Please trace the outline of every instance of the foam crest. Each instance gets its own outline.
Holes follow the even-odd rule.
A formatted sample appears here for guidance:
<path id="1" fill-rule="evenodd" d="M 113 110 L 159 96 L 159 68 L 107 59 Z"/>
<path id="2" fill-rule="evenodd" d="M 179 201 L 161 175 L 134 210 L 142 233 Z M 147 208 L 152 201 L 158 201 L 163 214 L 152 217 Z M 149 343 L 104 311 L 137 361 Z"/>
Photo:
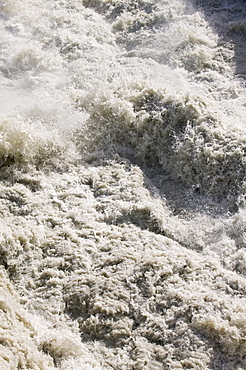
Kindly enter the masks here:
<path id="1" fill-rule="evenodd" d="M 18 164 L 30 165 L 30 166 L 34 165 L 38 166 L 44 164 L 57 165 L 63 161 L 69 151 L 70 143 L 64 140 L 55 129 L 54 129 L 48 133 L 46 129 L 41 124 L 35 127 L 31 122 L 26 121 L 20 116 L 13 116 L 4 118 L 2 117 L 0 125 L 1 135 L 0 147 L 1 165 L 3 169 L 15 164 L 18 166 Z M 68 161 L 71 160 L 71 149 Z"/>
<path id="2" fill-rule="evenodd" d="M 77 104 L 91 111 L 91 119 L 87 122 L 91 132 L 97 131 L 97 136 L 93 135 L 95 143 L 110 148 L 114 151 L 127 155 L 127 150 L 121 147 L 127 148 L 131 154 L 150 167 L 161 165 L 164 171 L 179 179 L 186 184 L 194 186 L 200 192 L 221 200 L 226 199 L 233 204 L 243 189 L 244 173 L 245 164 L 244 159 L 245 144 L 243 128 L 238 127 L 233 130 L 225 125 L 227 117 L 218 115 L 216 111 L 216 102 L 213 108 L 209 107 L 210 101 L 204 96 L 185 95 L 178 98 L 171 95 L 165 90 L 150 88 L 147 84 L 139 85 L 128 84 L 127 95 L 123 89 L 116 90 L 113 94 L 108 94 L 104 91 L 100 94 L 77 97 Z M 203 168 L 202 174 L 198 168 Z"/>

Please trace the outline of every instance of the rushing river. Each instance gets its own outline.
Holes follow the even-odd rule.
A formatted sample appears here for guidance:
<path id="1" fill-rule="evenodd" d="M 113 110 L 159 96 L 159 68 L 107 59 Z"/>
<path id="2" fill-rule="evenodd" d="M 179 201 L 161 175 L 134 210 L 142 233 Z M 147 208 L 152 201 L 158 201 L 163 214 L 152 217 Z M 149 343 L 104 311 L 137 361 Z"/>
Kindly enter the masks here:
<path id="1" fill-rule="evenodd" d="M 246 370 L 246 365 L 246 135 L 246 4 L 243 0 L 1 0 L 0 8 L 0 283 L 0 370 L 158 370 L 179 369 Z"/>

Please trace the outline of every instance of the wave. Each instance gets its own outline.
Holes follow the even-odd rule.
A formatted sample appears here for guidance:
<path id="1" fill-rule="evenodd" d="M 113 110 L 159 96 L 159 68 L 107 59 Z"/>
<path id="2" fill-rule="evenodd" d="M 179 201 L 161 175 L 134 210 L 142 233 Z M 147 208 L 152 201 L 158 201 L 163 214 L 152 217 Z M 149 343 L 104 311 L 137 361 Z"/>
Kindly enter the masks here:
<path id="1" fill-rule="evenodd" d="M 141 85 L 132 83 L 122 89 L 118 88 L 112 93 L 108 94 L 104 91 L 81 98 L 77 95 L 76 100 L 79 107 L 90 109 L 92 113 L 87 125 L 94 138 L 89 141 L 91 149 L 93 141 L 96 148 L 99 142 L 99 149 L 111 148 L 112 153 L 119 153 L 127 157 L 128 153 L 134 157 L 138 158 L 142 164 L 151 167 L 156 167 L 160 172 L 160 166 L 165 174 L 170 174 L 171 177 L 196 188 L 196 191 L 203 193 L 221 201 L 226 200 L 234 205 L 238 195 L 242 195 L 245 177 L 245 147 L 244 130 L 239 127 L 226 127 L 220 117 L 213 110 L 208 108 L 210 101 L 201 96 L 182 96 L 178 99 L 164 90 L 151 88 L 146 84 Z M 127 89 L 127 96 L 123 95 Z"/>

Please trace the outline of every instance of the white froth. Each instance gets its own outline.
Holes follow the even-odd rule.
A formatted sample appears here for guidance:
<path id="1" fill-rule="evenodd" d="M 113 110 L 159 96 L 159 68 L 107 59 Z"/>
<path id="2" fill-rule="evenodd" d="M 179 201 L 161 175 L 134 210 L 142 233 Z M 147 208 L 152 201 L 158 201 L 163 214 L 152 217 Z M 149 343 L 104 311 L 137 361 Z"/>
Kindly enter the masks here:
<path id="1" fill-rule="evenodd" d="M 0 305 L 0 369 L 91 370 L 112 369 L 133 370 L 182 369 L 245 369 L 246 276 L 245 153 L 245 75 L 238 42 L 245 37 L 243 0 L 225 7 L 222 2 L 130 0 L 56 0 L 40 2 L 34 0 L 6 1 L 0 4 L 1 33 L 0 48 L 0 260 L 1 264 Z"/>

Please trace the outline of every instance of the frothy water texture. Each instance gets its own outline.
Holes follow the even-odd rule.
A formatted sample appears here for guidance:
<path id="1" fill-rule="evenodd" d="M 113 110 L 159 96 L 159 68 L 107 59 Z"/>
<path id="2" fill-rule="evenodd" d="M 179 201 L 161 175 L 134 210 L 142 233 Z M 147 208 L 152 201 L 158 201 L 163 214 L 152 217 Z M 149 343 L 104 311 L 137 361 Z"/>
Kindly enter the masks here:
<path id="1" fill-rule="evenodd" d="M 245 128 L 246 106 L 246 8 L 244 0 L 17 0 L 2 0 L 0 4 L 1 33 L 0 46 L 0 180 L 0 332 L 0 369 L 87 370 L 115 369 L 122 370 L 193 369 L 246 370 L 246 206 L 245 201 L 246 135 Z"/>

